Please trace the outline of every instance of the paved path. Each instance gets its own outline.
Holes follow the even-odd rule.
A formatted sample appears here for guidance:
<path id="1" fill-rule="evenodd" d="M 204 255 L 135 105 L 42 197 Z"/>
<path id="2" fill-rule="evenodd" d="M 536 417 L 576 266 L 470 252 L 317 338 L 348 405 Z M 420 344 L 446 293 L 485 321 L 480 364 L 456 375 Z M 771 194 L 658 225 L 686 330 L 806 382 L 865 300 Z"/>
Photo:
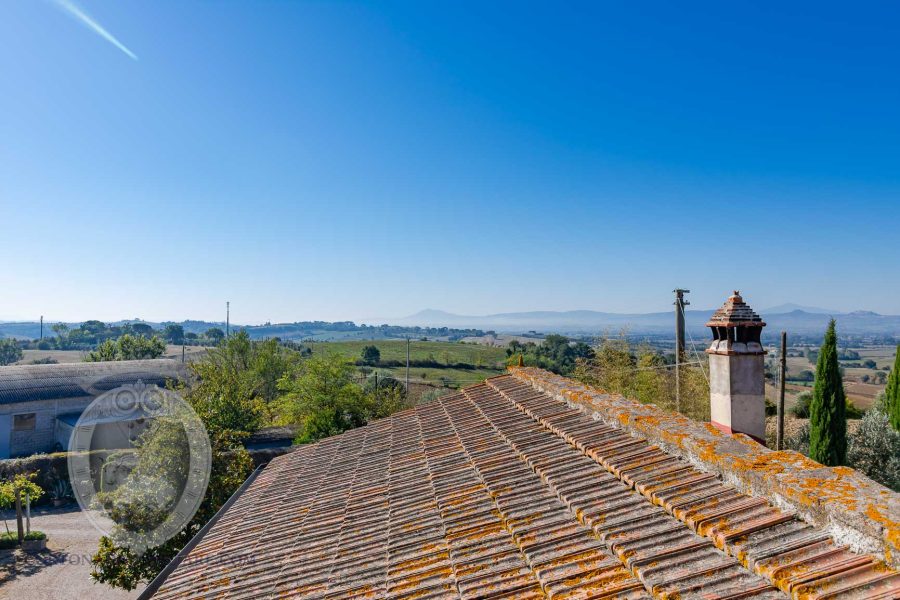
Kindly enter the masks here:
<path id="1" fill-rule="evenodd" d="M 0 600 L 67 600 L 71 599 L 112 600 L 134 600 L 138 595 L 141 589 L 129 592 L 94 583 L 90 576 L 90 557 L 96 550 L 100 534 L 81 513 L 76 506 L 36 511 L 32 516 L 32 529 L 46 532 L 49 537 L 47 551 L 28 553 L 18 550 L 0 550 Z M 15 526 L 14 516 L 8 521 L 11 531 Z"/>

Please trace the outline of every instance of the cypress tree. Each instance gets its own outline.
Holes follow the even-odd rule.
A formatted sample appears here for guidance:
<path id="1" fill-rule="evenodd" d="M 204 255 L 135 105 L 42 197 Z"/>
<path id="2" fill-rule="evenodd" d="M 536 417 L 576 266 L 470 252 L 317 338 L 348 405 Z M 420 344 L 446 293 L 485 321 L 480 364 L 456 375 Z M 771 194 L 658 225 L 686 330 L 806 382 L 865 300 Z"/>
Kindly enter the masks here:
<path id="1" fill-rule="evenodd" d="M 894 364 L 890 373 L 885 391 L 885 408 L 891 424 L 895 430 L 900 431 L 900 345 L 898 345 Z"/>
<path id="2" fill-rule="evenodd" d="M 828 466 L 836 466 L 845 464 L 847 447 L 846 432 L 846 400 L 839 367 L 835 323 L 832 318 L 826 332 L 824 341 L 818 356 L 813 397 L 810 407 L 810 458 Z"/>

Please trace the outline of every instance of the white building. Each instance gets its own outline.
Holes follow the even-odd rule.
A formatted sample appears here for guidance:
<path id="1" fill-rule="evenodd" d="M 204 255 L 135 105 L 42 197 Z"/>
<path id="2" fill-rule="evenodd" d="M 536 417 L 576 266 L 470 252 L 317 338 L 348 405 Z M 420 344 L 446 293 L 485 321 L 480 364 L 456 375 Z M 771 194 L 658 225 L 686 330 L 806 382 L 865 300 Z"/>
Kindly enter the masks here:
<path id="1" fill-rule="evenodd" d="M 66 449 L 74 425 L 85 408 L 98 396 L 117 387 L 138 382 L 165 386 L 167 380 L 184 378 L 186 372 L 182 363 L 167 359 L 13 366 L 0 367 L 0 459 Z"/>

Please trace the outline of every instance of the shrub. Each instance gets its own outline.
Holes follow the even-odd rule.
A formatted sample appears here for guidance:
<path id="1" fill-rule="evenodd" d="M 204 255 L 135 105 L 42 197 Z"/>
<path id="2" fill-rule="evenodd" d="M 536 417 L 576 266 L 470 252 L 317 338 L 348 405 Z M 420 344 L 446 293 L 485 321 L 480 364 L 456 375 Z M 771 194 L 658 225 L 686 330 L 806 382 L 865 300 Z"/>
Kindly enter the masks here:
<path id="1" fill-rule="evenodd" d="M 16 533 L 10 532 L 5 532 L 0 535 L 0 549 L 14 549 L 18 544 L 18 538 Z M 34 540 L 42 540 L 47 539 L 46 533 L 39 531 L 32 531 L 25 534 L 24 539 L 29 541 Z"/>
<path id="2" fill-rule="evenodd" d="M 23 354 L 20 344 L 14 339 L 0 339 L 0 366 L 8 365 L 16 362 L 22 359 Z"/>
<path id="3" fill-rule="evenodd" d="M 0 535 L 0 550 L 8 550 L 19 545 L 19 536 L 15 533 L 10 532 L 10 533 L 5 532 Z M 47 540 L 47 534 L 42 531 L 32 531 L 25 534 L 25 541 L 36 540 Z"/>
<path id="4" fill-rule="evenodd" d="M 804 455 L 808 456 L 809 452 L 810 436 L 810 428 L 808 423 L 804 423 L 793 433 L 787 436 L 785 440 L 785 448 L 796 451 Z"/>
<path id="5" fill-rule="evenodd" d="M 808 382 L 813 382 L 815 379 L 815 375 L 813 371 L 807 370 L 802 370 L 798 375 L 788 378 L 793 381 Z"/>
<path id="6" fill-rule="evenodd" d="M 58 360 L 52 357 L 45 357 L 43 358 L 35 359 L 31 361 L 31 364 L 58 364 Z"/>
<path id="7" fill-rule="evenodd" d="M 867 412 L 855 433 L 851 436 L 848 451 L 848 461 L 851 466 L 861 471 L 874 480 L 896 491 L 900 491 L 900 433 L 892 428 L 887 415 L 876 407 Z"/>
<path id="8" fill-rule="evenodd" d="M 805 419 L 809 418 L 809 409 L 812 398 L 812 392 L 803 392 L 797 396 L 795 404 L 791 407 L 790 412 L 797 418 Z"/>
<path id="9" fill-rule="evenodd" d="M 845 413 L 847 419 L 862 419 L 866 411 L 855 406 L 851 400 L 846 399 L 845 404 Z"/>
<path id="10" fill-rule="evenodd" d="M 380 360 L 380 351 L 376 346 L 372 345 L 366 345 L 361 352 L 361 359 L 364 364 L 369 365 L 373 365 L 377 364 Z"/>
<path id="11" fill-rule="evenodd" d="M 427 391 L 422 395 L 419 401 L 419 404 L 427 404 L 434 401 L 443 396 L 451 392 L 446 388 L 436 388 Z"/>

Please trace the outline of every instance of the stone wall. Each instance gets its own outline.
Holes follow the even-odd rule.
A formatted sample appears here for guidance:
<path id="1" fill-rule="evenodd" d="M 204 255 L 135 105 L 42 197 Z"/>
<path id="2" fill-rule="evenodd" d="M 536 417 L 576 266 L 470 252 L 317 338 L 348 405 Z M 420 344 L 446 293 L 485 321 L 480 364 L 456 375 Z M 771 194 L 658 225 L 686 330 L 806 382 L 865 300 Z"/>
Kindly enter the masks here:
<path id="1" fill-rule="evenodd" d="M 794 511 L 806 521 L 829 532 L 837 543 L 849 545 L 856 552 L 875 554 L 894 568 L 900 568 L 900 494 L 890 490 L 848 467 L 826 467 L 796 452 L 770 450 L 742 434 L 727 435 L 708 423 L 703 423 L 619 396 L 609 394 L 539 369 L 511 367 L 510 374 L 541 391 L 589 413 L 595 418 L 648 440 L 671 454 L 681 456 L 700 469 L 715 474 L 744 493 L 765 498 L 782 509 Z"/>

